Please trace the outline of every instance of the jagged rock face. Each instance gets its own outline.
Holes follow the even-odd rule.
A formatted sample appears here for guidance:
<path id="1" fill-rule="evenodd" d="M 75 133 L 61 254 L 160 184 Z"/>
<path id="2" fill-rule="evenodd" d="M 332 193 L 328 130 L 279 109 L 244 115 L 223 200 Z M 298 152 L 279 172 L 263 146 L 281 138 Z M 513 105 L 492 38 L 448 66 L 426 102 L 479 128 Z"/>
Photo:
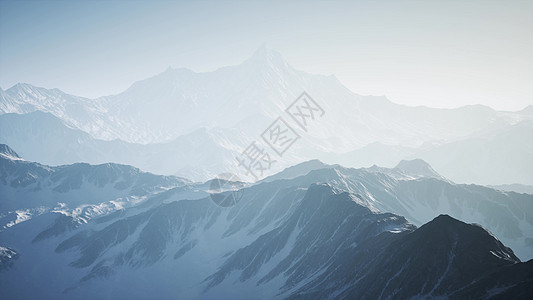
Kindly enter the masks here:
<path id="1" fill-rule="evenodd" d="M 491 277 L 497 270 L 515 266 L 526 270 L 508 283 L 515 284 L 528 278 L 528 267 L 523 267 L 513 252 L 480 226 L 466 224 L 447 216 L 440 216 L 418 229 L 401 216 L 377 212 L 367 207 L 365 196 L 347 193 L 328 184 L 313 184 L 307 188 L 299 188 L 302 178 L 291 180 L 282 180 L 259 184 L 244 189 L 242 199 L 234 207 L 219 207 L 209 198 L 181 201 L 178 189 L 168 191 L 143 207 L 134 207 L 90 222 L 74 229 L 71 233 L 45 237 L 33 242 L 41 257 L 53 254 L 68 258 L 58 268 L 69 271 L 57 278 L 58 285 L 44 292 L 58 298 L 79 296 L 108 297 L 150 295 L 157 297 L 172 297 L 241 298 L 254 294 L 261 298 L 375 298 L 429 296 L 448 296 L 468 288 L 468 293 L 481 293 L 481 287 L 473 285 L 479 277 L 488 282 L 500 279 Z M 5 284 L 13 284 L 8 293 L 25 282 L 7 280 Z M 37 268 L 34 276 L 45 276 L 50 270 Z M 116 288 L 107 285 L 110 280 L 115 282 Z M 131 286 L 130 291 L 118 287 Z"/>
<path id="2" fill-rule="evenodd" d="M 96 166 L 84 164 L 50 167 L 21 160 L 12 153 L 0 160 L 6 203 L 22 199 L 13 193 L 22 191 L 34 200 L 55 201 L 63 195 L 65 202 L 92 201 L 87 185 L 109 197 L 108 187 L 120 195 L 137 195 L 145 197 L 133 205 L 106 210 L 99 205 L 83 205 L 73 210 L 59 208 L 32 215 L 33 210 L 16 210 L 17 217 L 12 226 L 0 231 L 0 241 L 10 248 L 7 271 L 0 272 L 0 287 L 7 297 L 27 297 L 68 298 L 77 297 L 100 298 L 148 297 L 163 298 L 249 298 L 251 294 L 261 298 L 394 298 L 484 295 L 529 295 L 523 283 L 531 280 L 530 264 L 522 264 L 513 252 L 482 227 L 463 223 L 445 214 L 436 218 L 418 229 L 400 214 L 380 212 L 386 210 L 407 212 L 409 216 L 426 217 L 446 204 L 464 215 L 474 208 L 488 219 L 499 218 L 498 225 L 517 237 L 523 231 L 514 231 L 512 220 L 519 217 L 528 222 L 528 195 L 505 193 L 482 187 L 457 185 L 440 178 L 415 177 L 404 170 L 392 169 L 346 169 L 339 166 L 328 166 L 316 161 L 295 167 L 259 183 L 243 187 L 240 191 L 243 197 L 232 206 L 220 206 L 204 192 L 211 184 L 191 184 L 175 178 L 148 174 L 131 167 L 111 164 Z M 497 275 L 500 270 L 505 273 L 517 272 L 510 279 Z M 54 278 L 53 282 L 45 284 L 42 278 Z M 233 192 L 228 190 L 220 195 L 225 198 Z"/>
<path id="3" fill-rule="evenodd" d="M 147 269 L 157 269 L 164 265 L 174 266 L 170 273 L 178 279 L 175 285 L 180 288 L 181 268 L 189 267 L 195 261 L 210 260 L 211 265 L 196 269 L 189 277 L 199 289 L 199 293 L 211 297 L 222 291 L 227 292 L 226 287 L 233 284 L 235 272 L 239 274 L 238 281 L 247 286 L 254 286 L 271 297 L 281 294 L 289 294 L 304 280 L 323 269 L 334 260 L 336 253 L 355 248 L 359 243 L 384 231 L 410 231 L 416 228 L 403 218 L 389 213 L 376 213 L 364 206 L 359 196 L 336 190 L 328 184 L 314 185 L 305 190 L 286 183 L 274 182 L 262 184 L 245 189 L 243 199 L 233 207 L 225 208 L 216 205 L 209 199 L 176 201 L 148 207 L 138 213 L 133 212 L 107 217 L 101 221 L 97 219 L 75 229 L 68 238 L 59 236 L 33 242 L 36 247 L 54 241 L 56 254 L 73 258 L 65 264 L 72 274 L 58 282 L 69 282 L 62 288 L 67 290 L 67 295 L 78 295 L 97 288 L 109 278 L 127 273 L 140 274 Z M 178 192 L 168 191 L 167 202 L 178 196 Z M 153 280 L 162 280 L 163 274 L 158 274 Z"/>
<path id="4" fill-rule="evenodd" d="M 404 218 L 390 214 L 373 214 L 368 208 L 356 203 L 360 200 L 355 196 L 346 193 L 334 194 L 329 186 L 311 186 L 294 213 L 283 225 L 260 237 L 248 246 L 240 249 L 231 256 L 214 275 L 209 277 L 210 287 L 220 283 L 235 270 L 242 270 L 241 280 L 248 280 L 258 273 L 263 263 L 267 262 L 286 246 L 292 235 L 298 233 L 292 242 L 293 246 L 277 265 L 265 275 L 259 279 L 258 284 L 265 283 L 283 274 L 287 279 L 281 291 L 289 290 L 301 283 L 302 278 L 308 278 L 321 270 L 330 263 L 337 252 L 341 252 L 345 249 L 352 249 L 361 242 L 386 230 L 408 230 L 415 227 L 408 224 Z"/>
<path id="5" fill-rule="evenodd" d="M 396 168 L 390 169 L 384 168 L 350 169 L 336 165 L 309 171 L 305 165 L 299 174 L 305 175 L 294 179 L 301 186 L 317 182 L 327 182 L 338 189 L 365 196 L 366 206 L 382 211 L 392 212 L 404 216 L 414 224 L 419 226 L 431 221 L 437 214 L 448 214 L 455 218 L 468 222 L 481 224 L 492 232 L 507 245 L 511 247 L 519 257 L 525 260 L 533 258 L 533 204 L 533 195 L 499 191 L 482 186 L 454 184 L 442 178 L 426 177 L 413 178 L 411 174 L 400 171 Z M 297 165 L 290 171 L 297 172 Z M 282 176 L 283 172 L 276 175 Z"/>
<path id="6" fill-rule="evenodd" d="M 510 265 L 499 268 L 492 272 L 483 276 L 479 279 L 473 282 L 467 286 L 450 295 L 450 299 L 484 299 L 493 297 L 503 299 L 530 299 L 533 295 L 533 260 L 529 260 L 528 262 Z"/>
<path id="7" fill-rule="evenodd" d="M 400 234 L 393 237 L 388 232 L 368 241 L 350 253 L 345 253 L 341 263 L 332 265 L 324 275 L 316 279 L 303 288 L 295 297 L 303 297 L 322 298 L 340 291 L 339 298 L 381 298 L 446 297 L 462 289 L 480 278 L 497 270 L 514 265 L 520 262 L 511 249 L 506 247 L 482 227 L 463 223 L 446 215 L 442 215 L 413 232 Z"/>

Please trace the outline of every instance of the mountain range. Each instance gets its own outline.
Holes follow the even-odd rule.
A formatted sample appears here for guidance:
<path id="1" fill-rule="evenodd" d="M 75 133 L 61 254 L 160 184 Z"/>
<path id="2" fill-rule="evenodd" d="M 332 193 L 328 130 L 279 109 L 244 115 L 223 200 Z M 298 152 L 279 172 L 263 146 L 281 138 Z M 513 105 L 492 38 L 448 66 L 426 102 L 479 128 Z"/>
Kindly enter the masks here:
<path id="1" fill-rule="evenodd" d="M 352 169 L 311 161 L 294 166 L 254 184 L 246 185 L 239 189 L 243 196 L 232 206 L 219 206 L 213 200 L 209 183 L 195 183 L 179 178 L 149 174 L 125 165 L 96 165 L 78 164 L 54 167 L 26 161 L 6 145 L 2 145 L 0 159 L 3 216 L 13 209 L 33 212 L 40 207 L 40 212 L 30 214 L 0 231 L 0 288 L 7 298 L 207 298 L 300 298 L 311 299 L 334 298 L 420 298 L 434 297 L 469 298 L 509 297 L 526 299 L 532 296 L 533 270 L 532 261 L 520 262 L 533 257 L 532 246 L 522 243 L 531 233 L 533 195 L 504 192 L 480 186 L 455 184 L 444 178 L 422 160 L 404 161 L 394 168 L 379 167 Z M 458 217 L 478 224 L 463 223 Z"/>
<path id="2" fill-rule="evenodd" d="M 122 93 L 91 99 L 24 83 L 0 91 L 0 290 L 2 299 L 176 299 L 399 299 L 440 298 L 463 299 L 533 299 L 533 105 L 516 112 L 499 111 L 480 105 L 446 109 L 397 105 L 383 96 L 358 95 L 345 87 L 335 76 L 314 75 L 293 68 L 280 54 L 263 46 L 241 64 L 202 73 L 176 67 L 135 83 Z M 250 166 L 269 166 L 254 177 L 240 158 L 250 159 Z"/>
<path id="3" fill-rule="evenodd" d="M 493 185 L 508 184 L 533 184 L 533 176 L 527 171 L 533 167 L 533 115 L 530 108 L 515 112 L 503 112 L 479 105 L 450 109 L 440 109 L 398 105 L 383 97 L 357 95 L 346 88 L 333 76 L 313 75 L 295 69 L 275 51 L 262 47 L 241 64 L 222 68 L 212 72 L 197 73 L 190 70 L 169 68 L 161 74 L 137 82 L 120 94 L 92 99 L 69 95 L 57 89 L 47 89 L 25 84 L 18 84 L 0 93 L 0 142 L 12 145 L 27 158 L 53 165 L 69 164 L 77 162 L 98 163 L 115 162 L 136 166 L 146 171 L 204 181 L 222 172 L 245 173 L 237 165 L 235 158 L 279 116 L 286 119 L 302 137 L 265 175 L 276 173 L 291 165 L 316 158 L 332 164 L 338 163 L 353 167 L 368 167 L 374 164 L 391 167 L 403 159 L 421 158 L 429 162 L 439 173 L 456 182 Z M 285 110 L 305 90 L 324 111 L 324 115 L 310 123 L 307 132 L 297 127 Z"/>

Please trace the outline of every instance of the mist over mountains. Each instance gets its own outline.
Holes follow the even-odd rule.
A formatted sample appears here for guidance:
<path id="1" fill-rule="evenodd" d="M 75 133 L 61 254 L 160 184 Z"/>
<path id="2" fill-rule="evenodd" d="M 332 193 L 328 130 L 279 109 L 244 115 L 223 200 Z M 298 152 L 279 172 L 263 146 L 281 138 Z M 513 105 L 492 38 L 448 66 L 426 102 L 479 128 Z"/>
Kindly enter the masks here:
<path id="1" fill-rule="evenodd" d="M 479 186 L 456 185 L 441 177 L 422 161 L 404 161 L 395 168 L 348 169 L 312 161 L 295 166 L 255 184 L 242 187 L 242 198 L 232 207 L 219 207 L 208 194 L 209 185 L 192 183 L 182 179 L 143 173 L 131 167 L 110 164 L 97 166 L 78 164 L 60 167 L 50 167 L 24 160 L 4 144 L 0 161 L 0 190 L 4 196 L 1 207 L 3 228 L 0 232 L 1 249 L 0 286 L 6 297 L 83 298 L 149 297 L 166 298 L 243 298 L 251 294 L 264 298 L 324 298 L 451 297 L 455 298 L 496 296 L 527 298 L 533 277 L 531 261 L 525 263 L 506 245 L 513 244 L 524 260 L 533 257 L 531 237 L 533 195 L 503 192 Z M 466 224 L 448 215 L 431 216 L 445 211 L 460 218 L 480 220 L 482 225 Z M 30 199 L 63 199 L 62 205 Z M 409 212 L 407 217 L 400 216 L 399 212 Z M 42 278 L 55 278 L 52 283 Z"/>
<path id="2" fill-rule="evenodd" d="M 262 46 L 246 62 L 203 73 L 171 68 L 155 76 L 136 82 L 123 93 L 92 99 L 22 83 L 0 92 L 0 289 L 6 298 L 83 299 L 142 298 L 179 299 L 353 299 L 428 298 L 477 299 L 499 298 L 528 299 L 533 297 L 533 193 L 533 106 L 515 112 L 499 111 L 480 105 L 448 109 L 398 105 L 381 96 L 356 95 L 333 76 L 313 75 L 294 69 L 276 52 Z M 276 162 L 256 180 L 247 175 L 236 159 L 281 116 L 300 138 L 281 155 L 271 153 Z M 303 130 L 285 111 L 305 91 L 324 112 Z M 216 199 L 231 199 L 223 204 Z"/>
<path id="3" fill-rule="evenodd" d="M 66 94 L 57 89 L 45 89 L 26 84 L 18 84 L 0 93 L 0 120 L 2 127 L 0 142 L 13 146 L 27 158 L 53 165 L 68 164 L 78 162 L 98 163 L 115 162 L 132 165 L 154 173 L 181 176 L 200 181 L 206 180 L 224 171 L 242 172 L 230 157 L 238 155 L 279 116 L 288 118 L 285 109 L 305 90 L 325 111 L 324 116 L 312 125 L 303 136 L 271 170 L 271 174 L 291 165 L 312 159 L 354 167 L 368 167 L 375 164 L 391 168 L 403 159 L 422 158 L 431 164 L 439 173 L 456 182 L 484 184 L 533 184 L 533 175 L 529 171 L 533 166 L 533 116 L 527 108 L 517 112 L 500 112 L 481 105 L 449 109 L 400 106 L 382 97 L 356 95 L 347 89 L 333 76 L 312 75 L 294 69 L 276 52 L 262 46 L 253 56 L 239 65 L 221 68 L 212 72 L 198 73 L 185 69 L 169 69 L 153 77 L 135 83 L 123 93 L 95 99 L 89 99 Z"/>

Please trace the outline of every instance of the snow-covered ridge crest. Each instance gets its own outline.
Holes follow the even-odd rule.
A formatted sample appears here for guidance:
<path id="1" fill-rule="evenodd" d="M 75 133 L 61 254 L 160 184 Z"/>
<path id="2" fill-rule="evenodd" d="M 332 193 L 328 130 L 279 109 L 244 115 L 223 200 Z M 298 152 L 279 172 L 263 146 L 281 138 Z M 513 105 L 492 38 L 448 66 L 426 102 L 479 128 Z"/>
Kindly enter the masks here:
<path id="1" fill-rule="evenodd" d="M 382 97 L 361 96 L 350 91 L 333 76 L 313 75 L 294 69 L 279 53 L 262 46 L 248 59 L 236 66 L 223 67 L 212 72 L 198 73 L 181 68 L 168 70 L 150 78 L 136 82 L 124 92 L 95 99 L 89 99 L 66 94 L 57 89 L 47 89 L 19 83 L 0 94 L 0 113 L 28 113 L 36 110 L 51 113 L 69 125 L 87 132 L 95 138 L 107 140 L 120 139 L 128 142 L 145 143 L 164 142 L 202 127 L 243 128 L 250 134 L 256 134 L 287 107 L 297 96 L 306 91 L 320 102 L 327 113 L 323 125 L 313 131 L 311 141 L 316 148 L 337 152 L 347 151 L 375 142 L 416 146 L 428 140 L 452 139 L 470 134 L 497 123 L 513 124 L 533 117 L 525 111 L 517 112 L 497 112 L 487 107 L 475 106 L 449 110 L 445 110 L 397 105 Z M 342 141 L 335 140 L 335 144 L 328 140 L 338 136 L 343 137 Z M 428 121 L 426 115 L 436 116 Z"/>

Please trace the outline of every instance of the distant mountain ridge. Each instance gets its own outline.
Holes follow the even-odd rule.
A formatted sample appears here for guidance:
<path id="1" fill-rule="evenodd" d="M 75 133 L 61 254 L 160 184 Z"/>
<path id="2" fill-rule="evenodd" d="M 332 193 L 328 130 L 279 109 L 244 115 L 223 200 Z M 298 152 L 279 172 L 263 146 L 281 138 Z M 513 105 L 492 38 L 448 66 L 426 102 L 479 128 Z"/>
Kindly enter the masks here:
<path id="1" fill-rule="evenodd" d="M 204 181 L 220 173 L 229 172 L 238 174 L 244 171 L 238 167 L 235 159 L 252 140 L 238 130 L 209 129 L 203 128 L 166 143 L 144 145 L 124 142 L 119 140 L 109 141 L 95 139 L 83 131 L 66 126 L 61 120 L 50 114 L 38 111 L 26 114 L 8 114 L 0 115 L 0 142 L 12 145 L 22 153 L 25 158 L 51 165 L 69 164 L 77 162 L 85 162 L 95 164 L 113 162 L 131 165 L 153 173 L 185 177 L 198 181 Z M 321 154 L 317 156 L 330 157 L 324 161 L 357 167 L 376 164 L 392 168 L 402 160 L 422 158 L 427 161 L 445 177 L 456 182 L 487 184 L 501 184 L 501 182 L 512 182 L 526 184 L 533 181 L 533 174 L 529 171 L 533 166 L 533 127 L 530 122 L 521 122 L 489 135 L 441 145 L 427 146 L 423 149 L 407 148 L 397 151 L 391 146 L 376 144 L 342 155 Z M 280 171 L 285 167 L 301 162 L 304 158 L 295 153 L 288 153 L 272 167 L 270 174 Z"/>
<path id="2" fill-rule="evenodd" d="M 434 177 L 420 177 L 398 169 L 348 169 L 312 161 L 291 168 L 266 181 L 243 187 L 242 198 L 234 206 L 222 207 L 215 204 L 209 196 L 200 192 L 205 186 L 188 183 L 165 187 L 163 178 L 155 175 L 152 187 L 157 187 L 160 192 L 149 194 L 136 204 L 84 218 L 82 222 L 72 223 L 73 214 L 66 210 L 48 211 L 0 231 L 1 251 L 0 289 L 5 297 L 40 297 L 62 299 L 81 297 L 92 298 L 142 297 L 163 298 L 240 298 L 252 295 L 262 299 L 301 298 L 376 298 L 443 297 L 471 295 L 528 298 L 532 293 L 526 288 L 533 279 L 532 264 L 520 262 L 512 250 L 503 245 L 495 236 L 480 226 L 467 224 L 445 215 L 429 219 L 428 223 L 418 228 L 400 215 L 381 210 L 397 203 L 414 205 L 429 202 L 429 207 L 468 199 L 482 212 L 499 213 L 490 217 L 505 222 L 507 207 L 499 205 L 493 211 L 490 205 L 507 203 L 520 208 L 515 213 L 531 211 L 520 204 L 522 195 L 458 185 Z M 26 165 L 31 168 L 23 174 L 53 173 L 54 168 L 23 161 L 0 158 L 0 169 L 9 182 L 18 182 L 21 168 L 9 168 L 10 165 Z M 92 174 L 73 165 L 60 168 L 66 172 L 60 178 L 75 178 L 80 174 Z M 456 198 L 430 198 L 440 192 L 434 185 L 441 186 Z M 117 178 L 97 171 L 93 179 L 105 186 L 104 178 Z M 26 184 L 23 189 L 26 196 L 43 192 Z M 76 189 L 72 179 L 59 185 Z M 65 205 L 72 205 L 73 199 L 65 199 Z M 483 192 L 485 198 L 475 198 Z M 86 166 L 90 170 L 100 166 Z M 25 199 L 14 197 L 8 201 Z"/>
<path id="3" fill-rule="evenodd" d="M 513 157 L 525 167 L 533 164 L 533 155 L 529 154 L 528 132 L 523 132 L 524 138 L 510 139 L 503 135 L 493 138 L 508 144 L 508 149 L 493 149 L 496 142 L 479 140 L 478 136 L 522 124 L 527 128 L 532 128 L 530 121 L 533 117 L 526 109 L 516 112 L 499 112 L 481 105 L 467 106 L 455 109 L 436 109 L 424 107 L 411 107 L 395 104 L 383 97 L 363 96 L 355 94 L 342 85 L 334 76 L 311 75 L 293 68 L 275 51 L 262 47 L 240 65 L 224 67 L 212 72 L 198 73 L 185 69 L 170 68 L 158 75 L 137 82 L 121 94 L 91 99 L 66 94 L 57 89 L 45 89 L 26 84 L 18 84 L 0 93 L 0 117 L 6 117 L 0 135 L 0 142 L 13 145 L 28 157 L 52 165 L 72 163 L 82 161 L 90 163 L 115 162 L 129 164 L 156 173 L 183 176 L 202 181 L 224 172 L 240 173 L 234 159 L 279 116 L 291 120 L 285 109 L 305 90 L 325 111 L 324 116 L 309 125 L 307 132 L 300 132 L 302 137 L 273 168 L 267 176 L 300 162 L 318 158 L 324 161 L 357 167 L 369 166 L 373 164 L 393 166 L 403 159 L 421 158 L 429 162 L 443 176 L 458 182 L 485 184 L 533 184 L 533 178 L 512 162 L 508 167 L 502 157 Z M 38 112 L 50 114 L 55 118 L 39 116 Z M 507 170 L 505 176 L 493 170 Z M 11 114 L 32 115 L 27 117 L 16 117 Z M 475 155 L 479 151 L 487 151 L 487 155 Z M 51 133 L 58 131 L 60 138 Z M 15 121 L 24 123 L 14 126 Z M 44 149 L 38 154 L 37 148 Z"/>
<path id="4" fill-rule="evenodd" d="M 149 144 L 137 144 L 116 140 L 109 141 L 95 139 L 85 132 L 78 129 L 66 126 L 61 120 L 49 113 L 36 111 L 25 114 L 8 114 L 0 115 L 0 143 L 4 143 L 14 146 L 27 159 L 49 165 L 60 165 L 80 162 L 99 164 L 111 162 L 131 165 L 153 173 L 186 177 L 192 180 L 203 181 L 213 177 L 222 172 L 239 172 L 234 158 L 245 145 L 245 139 L 237 131 L 210 129 L 201 128 L 191 133 L 177 138 L 167 143 Z"/>
<path id="5" fill-rule="evenodd" d="M 499 191 L 481 186 L 455 184 L 433 172 L 420 174 L 420 165 L 424 171 L 432 168 L 423 161 L 404 162 L 399 165 L 404 168 L 383 168 L 377 167 L 358 169 L 345 168 L 339 165 L 328 165 L 316 160 L 293 166 L 258 183 L 263 184 L 280 181 L 303 188 L 315 183 L 327 183 L 339 190 L 358 195 L 366 195 L 361 201 L 373 211 L 392 212 L 405 217 L 416 226 L 430 221 L 437 214 L 445 213 L 462 220 L 481 224 L 496 234 L 506 244 L 512 247 L 518 256 L 524 258 L 533 258 L 532 234 L 533 230 L 533 195 Z M 160 192 L 165 190 L 164 186 L 181 185 L 189 186 L 184 190 L 197 190 L 195 199 L 209 188 L 205 184 L 191 184 L 184 179 L 146 174 L 128 166 L 109 164 L 94 166 L 79 164 L 57 167 L 50 167 L 24 161 L 5 159 L 3 174 L 17 174 L 9 176 L 0 174 L 0 178 L 8 178 L 0 188 L 7 197 L 3 208 L 12 202 L 11 198 L 25 197 L 29 201 L 42 201 L 43 193 L 50 189 L 60 194 L 49 194 L 51 202 L 45 206 L 53 208 L 56 201 L 65 202 L 71 195 L 62 191 L 83 189 L 84 178 L 105 188 L 107 182 L 120 188 L 108 190 L 99 188 L 93 191 L 102 197 L 99 201 L 114 201 L 114 198 L 135 195 L 150 195 L 150 191 Z M 8 209 L 10 213 L 5 223 L 26 218 L 25 209 L 35 210 L 40 206 L 35 203 L 29 206 L 18 206 Z M 77 195 L 81 198 L 72 209 L 81 204 L 92 204 L 91 200 L 85 200 L 92 192 Z M 151 178 L 148 184 L 143 184 L 134 178 Z M 113 181 L 122 172 L 129 174 L 122 180 Z M 111 202 L 110 209 L 114 210 L 121 207 Z M 122 185 L 135 187 L 135 189 L 122 189 Z M 418 168 L 409 170 L 411 164 Z M 196 193 L 188 193 L 191 198 Z M 20 187 L 24 190 L 16 192 Z"/>
<path id="6" fill-rule="evenodd" d="M 0 204 L 0 231 L 26 221 L 33 217 L 52 211 L 69 216 L 73 222 L 85 222 L 92 217 L 118 210 L 134 205 L 149 195 L 158 193 L 170 188 L 179 187 L 189 183 L 186 179 L 169 176 L 163 176 L 146 173 L 130 166 L 109 163 L 98 165 L 90 165 L 82 163 L 52 167 L 21 159 L 15 151 L 5 144 L 0 144 L 0 193 L 2 197 Z"/>
<path id="7" fill-rule="evenodd" d="M 400 161 L 398 165 L 395 168 L 405 172 L 411 174 L 422 177 L 427 177 L 442 178 L 428 163 L 421 159 L 416 159 L 412 160 L 404 160 Z"/>
<path id="8" fill-rule="evenodd" d="M 119 139 L 130 142 L 150 143 L 167 141 L 202 127 L 232 128 L 243 125 L 245 120 L 256 119 L 247 124 L 248 130 L 244 129 L 247 134 L 258 134 L 300 94 L 305 90 L 319 102 L 327 113 L 324 120 L 311 134 L 314 139 L 321 138 L 332 151 L 341 151 L 332 147 L 326 139 L 341 136 L 345 140 L 335 142 L 339 148 L 352 148 L 375 142 L 414 145 L 430 140 L 450 139 L 471 134 L 493 124 L 511 124 L 518 121 L 533 118 L 527 111 L 515 112 L 498 112 L 480 105 L 451 109 L 434 109 L 423 107 L 409 107 L 395 104 L 382 97 L 359 96 L 351 92 L 333 76 L 311 75 L 294 69 L 275 51 L 262 47 L 250 58 L 239 65 L 221 68 L 213 72 L 199 73 L 184 69 L 169 69 L 153 77 L 135 83 L 123 93 L 96 99 L 89 99 L 66 94 L 57 89 L 50 90 L 25 84 L 18 84 L 0 93 L 0 113 L 27 113 L 37 110 L 51 113 L 69 125 L 85 131 L 99 139 Z M 315 141 L 311 141 L 316 146 L 321 146 Z"/>
<path id="9" fill-rule="evenodd" d="M 316 182 L 326 182 L 339 189 L 355 194 L 368 196 L 366 206 L 373 208 L 377 211 L 385 211 L 392 212 L 405 217 L 415 225 L 421 225 L 427 223 L 437 214 L 448 214 L 463 221 L 481 224 L 496 234 L 506 244 L 512 247 L 517 255 L 525 259 L 533 258 L 533 213 L 533 195 L 508 192 L 494 190 L 483 186 L 456 184 L 435 173 L 420 175 L 417 169 L 413 172 L 406 171 L 399 168 L 384 168 L 375 166 L 370 168 L 355 169 L 343 167 L 339 165 L 328 165 L 316 161 L 312 161 L 290 167 L 286 170 L 263 180 L 269 182 L 277 180 L 299 180 L 302 186 Z M 399 165 L 404 167 L 409 165 L 422 166 L 427 170 L 429 166 L 423 161 L 407 161 Z"/>

